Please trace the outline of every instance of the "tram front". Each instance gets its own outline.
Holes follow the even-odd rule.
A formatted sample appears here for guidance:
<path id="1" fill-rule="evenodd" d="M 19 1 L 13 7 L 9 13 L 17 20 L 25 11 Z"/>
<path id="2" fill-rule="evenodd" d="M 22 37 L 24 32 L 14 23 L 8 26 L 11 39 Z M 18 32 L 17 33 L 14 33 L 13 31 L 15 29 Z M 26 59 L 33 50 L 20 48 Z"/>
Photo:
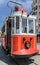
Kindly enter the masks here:
<path id="1" fill-rule="evenodd" d="M 37 46 L 37 42 L 36 41 L 37 37 L 35 31 L 36 33 L 35 29 L 36 29 L 35 23 L 36 21 L 36 17 L 31 15 L 28 17 L 27 18 L 27 14 L 25 12 L 21 13 L 23 12 L 15 12 L 12 16 L 13 18 L 11 23 L 12 25 L 11 29 L 12 27 L 11 36 L 12 34 L 11 43 L 11 54 L 15 56 L 24 56 L 28 57 L 33 55 L 37 53 L 38 53 Z"/>

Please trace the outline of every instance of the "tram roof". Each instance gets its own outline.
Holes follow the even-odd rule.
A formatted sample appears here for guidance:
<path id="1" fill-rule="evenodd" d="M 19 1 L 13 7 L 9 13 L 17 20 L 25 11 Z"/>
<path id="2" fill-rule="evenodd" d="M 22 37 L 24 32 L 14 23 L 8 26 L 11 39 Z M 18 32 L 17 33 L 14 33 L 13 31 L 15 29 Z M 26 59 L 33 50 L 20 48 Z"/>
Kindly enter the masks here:
<path id="1" fill-rule="evenodd" d="M 32 19 L 36 19 L 38 17 L 35 15 L 29 15 L 29 17 L 27 18 Z"/>
<path id="2" fill-rule="evenodd" d="M 11 17 L 17 16 L 21 16 L 21 15 L 25 17 L 27 17 L 27 12 L 23 12 L 23 13 L 19 11 L 17 11 L 13 13 L 12 12 Z"/>
<path id="3" fill-rule="evenodd" d="M 23 15 L 22 12 L 18 11 L 15 12 L 10 15 L 11 16 L 6 17 L 5 21 L 3 25 L 4 26 L 6 21 L 10 18 L 13 18 L 15 16 L 21 16 L 21 15 L 25 17 L 27 17 L 28 14 L 24 12 L 23 11 Z M 29 14 L 28 19 L 36 19 L 38 17 L 34 15 L 30 15 Z M 2 26 L 2 28 L 3 28 L 3 27 Z"/>
<path id="4" fill-rule="evenodd" d="M 10 15 L 10 17 L 19 16 L 27 17 L 28 13 L 27 12 L 23 12 L 23 13 L 19 11 L 17 11 L 13 13 Z M 38 17 L 35 15 L 29 15 L 28 18 L 35 19 Z"/>

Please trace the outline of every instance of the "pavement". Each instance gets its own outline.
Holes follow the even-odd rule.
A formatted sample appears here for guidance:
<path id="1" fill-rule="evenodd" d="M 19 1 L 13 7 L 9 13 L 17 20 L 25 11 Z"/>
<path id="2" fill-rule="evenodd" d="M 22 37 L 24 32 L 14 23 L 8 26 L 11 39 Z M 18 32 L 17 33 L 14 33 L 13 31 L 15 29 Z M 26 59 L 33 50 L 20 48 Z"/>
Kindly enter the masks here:
<path id="1" fill-rule="evenodd" d="M 39 53 L 38 55 L 34 56 L 29 59 L 17 59 L 17 60 L 16 64 L 15 62 L 12 58 L 8 58 L 10 57 L 6 55 L 2 48 L 1 43 L 0 44 L 0 65 L 40 65 L 40 52 Z M 37 46 L 39 50 L 40 50 L 40 42 Z M 18 63 L 17 64 L 17 62 L 18 62 Z"/>

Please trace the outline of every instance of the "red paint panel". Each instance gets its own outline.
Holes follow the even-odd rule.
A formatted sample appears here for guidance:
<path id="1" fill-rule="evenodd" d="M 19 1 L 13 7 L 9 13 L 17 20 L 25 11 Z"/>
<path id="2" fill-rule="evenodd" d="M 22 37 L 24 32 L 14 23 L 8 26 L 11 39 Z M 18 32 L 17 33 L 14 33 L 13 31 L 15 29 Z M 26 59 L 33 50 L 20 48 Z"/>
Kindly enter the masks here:
<path id="1" fill-rule="evenodd" d="M 14 35 L 14 36 L 12 36 L 12 38 L 13 40 L 11 44 L 12 44 L 12 48 L 11 48 L 12 50 L 11 50 L 11 53 L 15 53 L 16 56 L 16 53 L 15 52 L 17 52 L 17 55 L 21 50 L 25 49 L 26 51 L 26 53 L 29 52 L 30 49 L 30 53 L 34 52 L 33 53 L 36 53 L 34 50 L 35 50 L 38 52 L 37 50 L 36 36 L 35 35 Z M 30 44 L 31 45 L 29 49 L 25 49 L 25 46 L 24 46 L 25 42 L 30 42 Z M 25 41 L 23 41 L 24 36 L 26 40 Z M 32 40 L 30 41 L 30 38 L 32 38 Z M 33 51 L 31 52 L 31 51 Z M 25 53 L 24 54 L 25 54 Z M 29 54 L 29 53 L 28 53 Z"/>
<path id="2" fill-rule="evenodd" d="M 18 37 L 16 36 L 11 37 L 13 38 L 13 51 L 17 51 L 18 49 Z"/>

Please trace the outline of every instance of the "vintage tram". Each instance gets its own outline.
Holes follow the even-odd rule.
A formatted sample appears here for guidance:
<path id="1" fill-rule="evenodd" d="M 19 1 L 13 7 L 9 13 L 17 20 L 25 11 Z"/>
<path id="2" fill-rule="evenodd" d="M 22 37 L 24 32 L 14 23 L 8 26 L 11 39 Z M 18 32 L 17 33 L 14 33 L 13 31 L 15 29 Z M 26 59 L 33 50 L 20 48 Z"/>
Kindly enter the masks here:
<path id="1" fill-rule="evenodd" d="M 22 57 L 26 56 L 27 57 L 37 54 L 39 52 L 37 48 L 37 41 L 36 28 L 36 16 L 32 15 L 29 15 L 29 17 L 27 12 L 25 12 L 24 8 L 20 8 L 20 10 L 17 5 L 15 8 L 15 11 L 11 13 L 12 14 L 8 17 L 7 17 L 3 26 L 2 29 L 3 39 L 2 37 L 3 41 L 2 39 L 3 42 L 2 45 L 6 52 L 12 56 L 18 57 Z"/>

